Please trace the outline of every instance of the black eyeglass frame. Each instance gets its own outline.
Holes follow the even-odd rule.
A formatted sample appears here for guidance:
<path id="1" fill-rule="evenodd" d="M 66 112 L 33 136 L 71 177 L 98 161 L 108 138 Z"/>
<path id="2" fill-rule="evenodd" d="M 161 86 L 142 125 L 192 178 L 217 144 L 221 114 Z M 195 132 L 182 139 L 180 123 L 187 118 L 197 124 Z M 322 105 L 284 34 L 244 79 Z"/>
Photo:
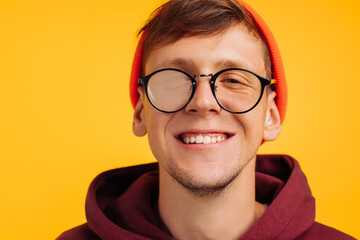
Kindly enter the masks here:
<path id="1" fill-rule="evenodd" d="M 268 79 L 261 76 L 251 71 L 245 69 L 239 68 L 227 68 L 220 71 L 214 74 L 204 74 L 192 75 L 180 69 L 172 68 L 163 68 L 165 69 L 160 69 L 153 72 L 143 77 L 139 78 L 139 86 L 144 86 L 146 96 L 149 101 L 154 108 L 161 112 L 168 113 L 174 113 L 179 111 L 185 108 L 191 101 L 195 93 L 196 89 L 196 77 L 210 77 L 210 85 L 212 93 L 219 106 L 223 109 L 231 113 L 238 114 L 242 114 L 250 111 L 256 107 L 261 100 L 264 92 L 265 86 L 273 84 L 277 81 L 274 79 Z M 249 109 L 245 111 L 239 112 L 235 112 L 228 109 L 221 105 L 215 94 L 216 88 L 215 83 L 218 76 L 224 72 L 232 70 L 239 70 L 247 72 L 254 75 L 258 78 L 261 84 L 261 92 L 259 97 L 254 106 Z M 182 107 L 177 110 L 171 111 L 166 111 L 159 108 L 154 104 L 152 102 L 148 94 L 148 82 L 152 76 L 159 72 L 165 71 L 168 70 L 177 71 L 184 74 L 191 80 L 192 84 L 192 92 L 187 103 Z"/>

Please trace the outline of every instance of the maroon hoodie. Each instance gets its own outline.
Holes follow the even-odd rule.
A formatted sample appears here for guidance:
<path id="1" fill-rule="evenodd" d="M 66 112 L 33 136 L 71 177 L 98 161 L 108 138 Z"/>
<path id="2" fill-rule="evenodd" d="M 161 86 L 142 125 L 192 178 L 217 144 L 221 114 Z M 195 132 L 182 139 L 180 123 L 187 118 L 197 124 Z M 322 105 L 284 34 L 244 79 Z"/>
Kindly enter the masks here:
<path id="1" fill-rule="evenodd" d="M 59 236 L 57 240 L 96 240 L 100 239 L 109 240 L 147 240 L 151 239 L 162 240 L 168 240 L 172 239 L 161 222 L 156 206 L 158 195 L 158 178 L 157 163 L 143 165 L 111 170 L 100 174 L 91 184 L 88 192 L 85 206 L 87 223 L 67 231 Z M 288 156 L 280 155 L 258 155 L 256 166 L 256 200 L 269 206 L 262 216 L 239 240 L 252 239 L 276 239 L 280 240 L 301 239 L 333 240 L 338 239 L 355 239 L 343 233 L 314 221 L 315 215 L 315 200 L 312 195 L 305 176 L 301 170 L 297 161 Z"/>

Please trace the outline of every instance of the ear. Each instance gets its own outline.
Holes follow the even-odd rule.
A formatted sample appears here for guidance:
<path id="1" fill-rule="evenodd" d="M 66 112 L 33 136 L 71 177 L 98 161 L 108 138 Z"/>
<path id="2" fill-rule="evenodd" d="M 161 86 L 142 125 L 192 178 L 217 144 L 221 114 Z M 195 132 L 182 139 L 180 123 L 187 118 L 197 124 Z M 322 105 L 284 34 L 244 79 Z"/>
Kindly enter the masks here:
<path id="1" fill-rule="evenodd" d="M 271 141 L 275 140 L 278 136 L 280 132 L 281 126 L 280 121 L 280 117 L 278 109 L 275 101 L 276 93 L 275 91 L 272 91 L 268 93 L 268 103 L 266 113 L 264 129 L 264 135 L 263 139 L 266 141 Z"/>
<path id="2" fill-rule="evenodd" d="M 134 110 L 133 123 L 133 132 L 135 135 L 140 137 L 145 135 L 147 132 L 145 117 L 144 104 L 144 95 L 142 87 L 138 87 L 139 98 L 136 106 Z"/>

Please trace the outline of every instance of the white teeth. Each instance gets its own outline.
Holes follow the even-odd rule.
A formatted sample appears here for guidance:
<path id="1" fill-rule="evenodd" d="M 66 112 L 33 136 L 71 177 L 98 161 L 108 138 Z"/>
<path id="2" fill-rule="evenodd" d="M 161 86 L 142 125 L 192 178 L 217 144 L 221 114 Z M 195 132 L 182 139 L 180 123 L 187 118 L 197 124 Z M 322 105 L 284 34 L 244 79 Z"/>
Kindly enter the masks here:
<path id="1" fill-rule="evenodd" d="M 205 144 L 207 144 L 211 143 L 211 138 L 209 136 L 205 136 L 203 140 L 204 145 Z"/>
<path id="2" fill-rule="evenodd" d="M 183 137 L 183 142 L 187 144 L 194 144 L 192 143 L 201 144 L 207 144 L 220 142 L 225 140 L 228 139 L 224 136 L 211 137 L 206 135 L 207 136 L 199 135 L 195 136 L 197 137 L 193 136 L 189 137 L 190 136 Z"/>
<path id="3" fill-rule="evenodd" d="M 200 134 L 199 136 L 196 136 L 196 141 L 194 142 L 199 143 L 203 143 L 203 138 Z"/>

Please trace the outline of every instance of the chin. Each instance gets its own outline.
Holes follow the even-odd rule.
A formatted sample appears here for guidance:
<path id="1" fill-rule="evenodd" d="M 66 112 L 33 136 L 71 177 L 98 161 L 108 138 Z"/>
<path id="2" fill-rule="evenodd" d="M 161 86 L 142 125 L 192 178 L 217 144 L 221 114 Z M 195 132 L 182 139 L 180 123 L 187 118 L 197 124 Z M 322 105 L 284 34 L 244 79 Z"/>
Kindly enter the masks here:
<path id="1" fill-rule="evenodd" d="M 241 172 L 243 168 L 241 164 L 231 167 L 226 167 L 206 166 L 202 167 L 191 168 L 191 170 L 184 170 L 173 162 L 171 160 L 170 163 L 164 170 L 177 182 L 192 193 L 197 196 L 203 197 L 222 193 L 237 177 Z"/>

